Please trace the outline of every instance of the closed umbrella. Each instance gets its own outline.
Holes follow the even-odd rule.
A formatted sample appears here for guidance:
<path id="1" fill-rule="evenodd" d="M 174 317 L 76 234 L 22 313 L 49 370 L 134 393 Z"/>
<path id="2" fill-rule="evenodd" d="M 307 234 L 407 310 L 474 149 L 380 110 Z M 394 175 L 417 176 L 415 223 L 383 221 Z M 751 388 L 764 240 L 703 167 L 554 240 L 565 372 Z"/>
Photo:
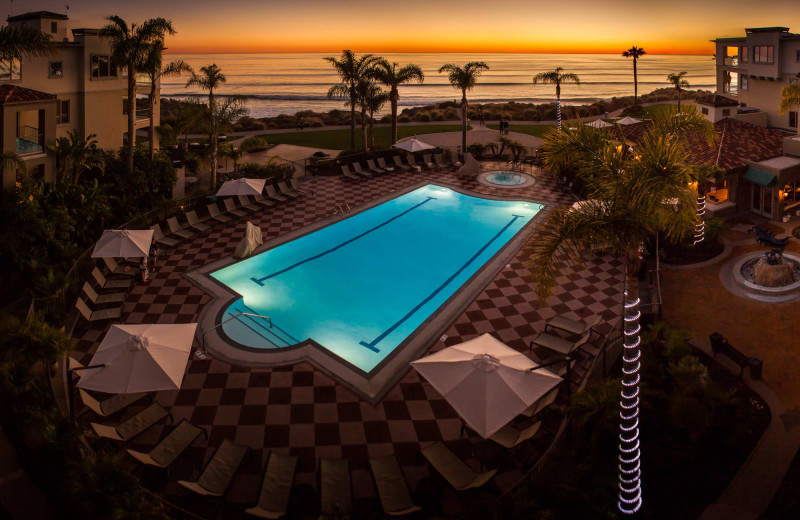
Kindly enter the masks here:
<path id="1" fill-rule="evenodd" d="M 84 389 L 108 393 L 124 394 L 179 389 L 184 375 L 197 325 L 195 322 L 188 324 L 163 324 L 113 325 L 103 339 L 92 359 L 90 365 L 102 365 L 101 368 L 87 370 L 82 376 L 76 386 Z"/>
<path id="2" fill-rule="evenodd" d="M 530 371 L 539 366 L 521 353 L 507 346 L 489 334 L 484 334 L 475 339 L 459 344 L 412 362 L 412 366 L 442 395 L 461 417 L 468 426 L 484 438 L 488 438 L 561 382 L 562 378 L 545 369 Z"/>
<path id="3" fill-rule="evenodd" d="M 262 194 L 266 181 L 265 179 L 258 179 L 241 178 L 227 181 L 220 187 L 217 193 L 217 196 L 256 196 Z"/>
<path id="4" fill-rule="evenodd" d="M 147 257 L 152 241 L 154 232 L 151 228 L 146 230 L 105 230 L 96 244 L 90 257 L 97 258 L 116 258 Z"/>
<path id="5" fill-rule="evenodd" d="M 396 143 L 393 147 L 400 149 L 413 153 L 430 149 L 434 149 L 435 147 L 423 142 L 419 140 L 415 137 L 409 139 L 405 139 Z"/>

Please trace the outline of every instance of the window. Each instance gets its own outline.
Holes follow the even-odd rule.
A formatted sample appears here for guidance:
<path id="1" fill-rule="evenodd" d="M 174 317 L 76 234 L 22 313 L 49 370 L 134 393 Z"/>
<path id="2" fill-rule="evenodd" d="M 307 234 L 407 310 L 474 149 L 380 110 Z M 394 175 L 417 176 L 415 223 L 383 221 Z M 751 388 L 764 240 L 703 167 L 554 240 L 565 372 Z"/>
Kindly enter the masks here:
<path id="1" fill-rule="evenodd" d="M 53 21 L 52 23 L 51 21 L 51 33 L 56 33 L 57 31 L 57 22 Z"/>
<path id="2" fill-rule="evenodd" d="M 13 58 L 10 60 L 4 60 L 0 61 L 0 80 L 11 80 L 9 81 L 21 80 L 21 71 L 20 60 Z"/>
<path id="3" fill-rule="evenodd" d="M 728 200 L 728 185 L 727 180 L 724 180 L 716 182 L 710 183 L 706 195 L 709 200 L 714 203 L 718 203 L 723 202 Z"/>
<path id="4" fill-rule="evenodd" d="M 748 48 L 745 46 L 741 47 L 740 48 L 739 53 L 740 58 L 740 62 L 745 62 L 745 64 L 748 60 Z"/>
<path id="5" fill-rule="evenodd" d="M 745 91 L 749 90 L 748 89 L 748 79 L 747 75 L 743 74 L 739 76 L 739 89 Z"/>
<path id="6" fill-rule="evenodd" d="M 48 77 L 53 78 L 58 78 L 63 77 L 63 61 L 49 61 Z"/>
<path id="7" fill-rule="evenodd" d="M 789 114 L 789 127 L 793 128 L 797 128 L 798 126 L 798 112 L 794 111 L 790 111 Z"/>
<path id="8" fill-rule="evenodd" d="M 724 117 L 726 117 L 730 116 L 730 109 L 723 109 L 722 112 L 722 116 Z"/>
<path id="9" fill-rule="evenodd" d="M 702 106 L 701 111 L 703 115 L 708 115 L 709 113 L 709 112 L 708 108 Z"/>
<path id="10" fill-rule="evenodd" d="M 783 189 L 783 193 L 784 209 L 788 209 L 788 206 L 796 207 L 800 201 L 800 182 L 795 181 L 784 185 Z"/>
<path id="11" fill-rule="evenodd" d="M 90 63 L 90 72 L 92 78 L 117 77 L 117 66 L 111 61 L 109 56 L 105 55 L 92 55 Z"/>
<path id="12" fill-rule="evenodd" d="M 70 100 L 57 100 L 56 123 L 59 124 L 66 124 L 70 122 Z"/>
<path id="13" fill-rule="evenodd" d="M 773 64 L 773 56 L 774 46 L 753 46 L 753 62 L 758 63 Z"/>

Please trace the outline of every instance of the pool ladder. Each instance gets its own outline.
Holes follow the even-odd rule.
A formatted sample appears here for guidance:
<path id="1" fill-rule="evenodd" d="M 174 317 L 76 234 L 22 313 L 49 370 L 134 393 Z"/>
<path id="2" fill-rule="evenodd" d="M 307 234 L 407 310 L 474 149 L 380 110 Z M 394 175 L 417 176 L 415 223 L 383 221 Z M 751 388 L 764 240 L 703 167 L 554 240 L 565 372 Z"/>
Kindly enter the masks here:
<path id="1" fill-rule="evenodd" d="M 242 316 L 248 316 L 254 318 L 259 318 L 264 320 L 268 322 L 270 328 L 274 328 L 273 327 L 272 319 L 270 317 L 253 313 L 244 312 L 240 312 L 236 314 L 214 326 L 202 332 L 202 350 L 204 354 L 208 354 L 206 347 L 205 339 L 207 334 L 213 330 L 214 330 L 233 320 L 237 319 Z"/>
<path id="2" fill-rule="evenodd" d="M 348 203 L 345 200 L 345 202 L 334 207 L 327 215 L 330 216 L 351 212 L 351 209 Z"/>

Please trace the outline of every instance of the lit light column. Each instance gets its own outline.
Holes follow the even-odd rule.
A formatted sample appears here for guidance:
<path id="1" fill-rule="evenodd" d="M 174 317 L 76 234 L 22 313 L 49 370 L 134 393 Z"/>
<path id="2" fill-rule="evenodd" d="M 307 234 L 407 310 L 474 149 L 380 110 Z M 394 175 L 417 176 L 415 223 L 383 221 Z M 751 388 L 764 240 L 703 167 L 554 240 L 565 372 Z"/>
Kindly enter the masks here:
<path id="1" fill-rule="evenodd" d="M 701 244 L 705 238 L 705 224 L 704 220 L 706 199 L 705 195 L 698 195 L 697 200 L 697 217 L 698 221 L 695 226 L 694 240 L 693 245 Z"/>
<path id="2" fill-rule="evenodd" d="M 639 307 L 639 297 L 631 297 L 630 292 L 639 293 L 628 288 L 624 294 L 624 314 L 623 373 L 620 405 L 619 462 L 619 483 L 618 508 L 621 513 L 633 515 L 642 507 L 641 476 L 641 460 L 639 430 L 639 387 L 641 362 L 640 335 L 641 328 L 639 321 L 641 314 Z"/>

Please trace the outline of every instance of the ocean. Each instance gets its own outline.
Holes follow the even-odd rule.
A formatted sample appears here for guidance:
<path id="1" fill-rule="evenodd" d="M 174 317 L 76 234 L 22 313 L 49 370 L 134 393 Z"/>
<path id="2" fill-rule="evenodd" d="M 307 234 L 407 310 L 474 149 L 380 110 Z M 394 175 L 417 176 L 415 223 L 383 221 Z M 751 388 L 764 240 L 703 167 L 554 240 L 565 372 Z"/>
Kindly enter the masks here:
<path id="1" fill-rule="evenodd" d="M 398 54 L 384 53 L 384 57 L 401 65 L 412 63 L 419 65 L 425 73 L 425 83 L 400 87 L 400 108 L 426 105 L 460 98 L 460 93 L 448 84 L 446 74 L 438 74 L 439 67 L 447 63 L 464 64 L 470 61 L 485 61 L 491 68 L 483 73 L 474 89 L 467 95 L 471 102 L 508 102 L 546 103 L 554 101 L 555 90 L 553 85 L 532 85 L 532 75 L 560 67 L 579 76 L 582 85 L 567 84 L 562 86 L 562 102 L 566 104 L 583 104 L 614 97 L 633 95 L 632 61 L 617 54 L 517 54 L 429 53 Z M 196 69 L 215 62 L 227 77 L 227 83 L 217 91 L 221 94 L 234 94 L 246 97 L 251 117 L 266 117 L 294 113 L 301 110 L 327 111 L 345 107 L 341 100 L 327 99 L 327 90 L 339 80 L 332 67 L 322 58 L 336 54 L 297 53 L 277 54 L 212 54 L 166 55 L 165 60 L 183 59 Z M 667 73 L 685 71 L 692 89 L 715 90 L 715 65 L 710 56 L 684 55 L 644 55 L 637 63 L 640 94 L 671 86 L 666 81 Z M 161 90 L 162 96 L 180 99 L 201 94 L 196 87 L 185 88 L 186 76 L 163 78 Z M 383 113 L 390 111 L 387 103 Z"/>

